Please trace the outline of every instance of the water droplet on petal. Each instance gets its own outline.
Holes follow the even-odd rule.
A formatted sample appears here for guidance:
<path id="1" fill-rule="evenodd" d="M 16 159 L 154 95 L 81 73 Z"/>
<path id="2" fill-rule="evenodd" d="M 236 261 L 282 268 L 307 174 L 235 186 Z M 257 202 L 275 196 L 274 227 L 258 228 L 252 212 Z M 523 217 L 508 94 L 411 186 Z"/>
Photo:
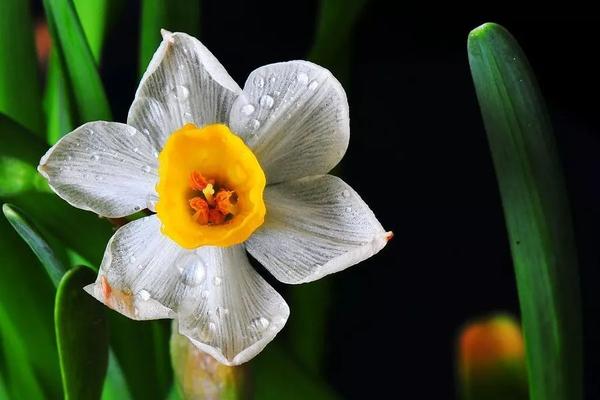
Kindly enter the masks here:
<path id="1" fill-rule="evenodd" d="M 315 90 L 318 86 L 319 85 L 318 81 L 314 80 L 313 81 L 312 80 L 308 86 L 309 89 L 311 90 Z"/>
<path id="2" fill-rule="evenodd" d="M 350 196 L 350 192 L 348 190 L 344 190 L 342 191 L 342 195 L 344 198 L 348 198 Z"/>
<path id="3" fill-rule="evenodd" d="M 276 81 L 276 77 L 273 75 L 271 75 L 269 79 L 270 82 L 273 83 Z"/>
<path id="4" fill-rule="evenodd" d="M 229 314 L 229 310 L 227 308 L 223 307 L 217 307 L 215 311 L 216 316 L 221 319 L 225 317 L 225 316 Z"/>
<path id="5" fill-rule="evenodd" d="M 260 122 L 256 119 L 252 119 L 248 121 L 248 125 L 247 123 L 249 129 L 254 131 L 260 127 Z"/>
<path id="6" fill-rule="evenodd" d="M 260 106 L 267 109 L 273 108 L 274 100 L 271 96 L 267 95 L 263 95 L 260 99 Z"/>
<path id="7" fill-rule="evenodd" d="M 173 90 L 174 96 L 179 100 L 184 100 L 188 98 L 189 96 L 189 89 L 184 85 L 176 85 L 174 89 Z"/>
<path id="8" fill-rule="evenodd" d="M 142 167 L 143 172 L 148 173 L 151 171 L 151 167 L 148 165 L 146 165 Z"/>
<path id="9" fill-rule="evenodd" d="M 221 286 L 222 282 L 222 278 L 218 276 L 215 276 L 213 279 L 213 281 L 214 285 L 218 287 L 219 286 Z"/>
<path id="10" fill-rule="evenodd" d="M 263 88 L 265 84 L 264 78 L 260 75 L 257 75 L 253 80 L 254 85 L 259 88 Z"/>
<path id="11" fill-rule="evenodd" d="M 138 153 L 139 152 L 139 148 L 138 147 L 134 147 L 133 150 L 134 153 Z"/>
<path id="12" fill-rule="evenodd" d="M 153 154 L 155 158 L 158 158 L 159 157 L 159 153 L 156 151 L 154 151 Z"/>
<path id="13" fill-rule="evenodd" d="M 131 264 L 135 263 L 136 259 L 136 257 L 135 256 L 131 256 L 129 259 L 129 263 Z"/>
<path id="14" fill-rule="evenodd" d="M 94 135 L 95 134 L 94 130 L 90 129 L 88 129 L 88 134 L 90 135 Z"/>
<path id="15" fill-rule="evenodd" d="M 67 161 L 71 161 L 72 160 L 72 156 L 70 155 L 67 156 Z"/>
<path id="16" fill-rule="evenodd" d="M 100 158 L 101 157 L 97 154 L 93 154 L 91 157 L 92 160 L 94 161 L 98 161 Z"/>
<path id="17" fill-rule="evenodd" d="M 282 93 L 279 91 L 274 91 L 273 94 L 274 96 L 278 96 Z"/>
<path id="18" fill-rule="evenodd" d="M 242 113 L 247 116 L 251 115 L 255 110 L 255 107 L 251 104 L 245 104 L 241 109 Z"/>
<path id="19" fill-rule="evenodd" d="M 203 262 L 199 257 L 191 255 L 186 255 L 178 264 L 178 268 L 180 272 L 182 282 L 186 285 L 192 287 L 198 286 L 205 278 L 206 271 L 205 266 Z"/>
<path id="20" fill-rule="evenodd" d="M 349 213 L 352 211 L 352 208 L 350 207 L 346 207 L 345 210 L 348 214 Z"/>
<path id="21" fill-rule="evenodd" d="M 138 292 L 138 296 L 143 300 L 146 301 L 150 299 L 151 297 L 150 293 L 147 290 L 143 289 Z"/>
<path id="22" fill-rule="evenodd" d="M 216 332 L 216 324 L 213 322 L 209 322 L 208 327 L 209 331 L 212 333 Z"/>
<path id="23" fill-rule="evenodd" d="M 296 78 L 299 83 L 305 85 L 308 83 L 308 75 L 305 73 L 302 72 L 297 74 Z"/>
<path id="24" fill-rule="evenodd" d="M 270 322 L 267 318 L 263 317 L 259 317 L 253 319 L 250 324 L 250 328 L 258 332 L 261 332 L 268 328 L 270 324 Z"/>

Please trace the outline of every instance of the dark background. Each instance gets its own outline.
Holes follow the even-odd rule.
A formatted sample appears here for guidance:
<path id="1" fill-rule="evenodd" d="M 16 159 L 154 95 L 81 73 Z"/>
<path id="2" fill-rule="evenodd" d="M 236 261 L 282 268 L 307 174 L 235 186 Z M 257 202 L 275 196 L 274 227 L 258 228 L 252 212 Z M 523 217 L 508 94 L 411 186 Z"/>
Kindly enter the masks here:
<path id="1" fill-rule="evenodd" d="M 399 11 L 395 2 L 369 1 L 353 32 L 350 73 L 345 86 L 349 97 L 352 133 L 349 149 L 341 165 L 341 176 L 359 192 L 386 228 L 395 232 L 395 238 L 380 254 L 347 271 L 327 277 L 332 290 L 325 342 L 324 379 L 346 399 L 385 398 L 394 392 L 397 398 L 441 399 L 455 398 L 454 361 L 456 333 L 466 321 L 500 310 L 518 315 L 518 303 L 508 242 L 494 172 L 468 66 L 466 39 L 470 30 L 487 21 L 499 22 L 512 32 L 528 55 L 548 104 L 556 132 L 571 199 L 580 256 L 583 293 L 587 398 L 600 398 L 597 375 L 600 370 L 600 276 L 599 271 L 600 179 L 600 123 L 598 115 L 600 80 L 598 16 L 580 8 L 552 13 L 528 12 L 482 12 L 478 15 L 455 12 L 456 16 Z M 318 8 L 317 1 L 287 2 L 203 1 L 201 39 L 241 86 L 252 69 L 271 62 L 306 58 L 313 42 Z M 101 71 L 116 119 L 123 122 L 137 86 L 137 59 L 139 14 L 137 2 L 130 2 L 109 31 Z M 290 289 L 269 279 L 287 299 Z"/>

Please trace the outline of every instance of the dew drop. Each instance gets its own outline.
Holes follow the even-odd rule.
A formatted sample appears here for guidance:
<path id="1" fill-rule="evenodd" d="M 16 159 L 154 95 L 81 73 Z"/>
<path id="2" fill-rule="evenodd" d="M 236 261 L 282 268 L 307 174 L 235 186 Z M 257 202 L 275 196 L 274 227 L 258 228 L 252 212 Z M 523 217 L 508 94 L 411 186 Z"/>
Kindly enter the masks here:
<path id="1" fill-rule="evenodd" d="M 272 108 L 274 104 L 274 100 L 271 96 L 267 95 L 263 95 L 260 99 L 260 106 L 264 108 L 268 109 Z"/>
<path id="2" fill-rule="evenodd" d="M 276 81 L 276 77 L 273 75 L 271 75 L 269 79 L 270 82 L 273 83 Z"/>
<path id="3" fill-rule="evenodd" d="M 93 154 L 91 157 L 92 160 L 94 161 L 98 161 L 100 158 L 101 157 L 97 154 Z"/>
<path id="4" fill-rule="evenodd" d="M 88 129 L 88 134 L 90 135 L 94 135 L 95 134 L 94 130 L 90 129 Z"/>
<path id="5" fill-rule="evenodd" d="M 312 80 L 308 86 L 309 89 L 311 90 L 315 90 L 318 86 L 319 85 L 318 81 L 314 80 L 313 81 Z"/>
<path id="6" fill-rule="evenodd" d="M 67 161 L 71 161 L 72 160 L 72 156 L 70 155 L 67 156 Z"/>
<path id="7" fill-rule="evenodd" d="M 150 299 L 151 297 L 150 293 L 147 290 L 143 289 L 139 291 L 138 294 L 142 300 L 146 301 Z"/>
<path id="8" fill-rule="evenodd" d="M 229 310 L 227 308 L 223 307 L 216 307 L 215 312 L 216 316 L 221 319 L 225 317 L 225 316 L 229 314 Z"/>
<path id="9" fill-rule="evenodd" d="M 263 88 L 265 84 L 264 78 L 262 76 L 258 75 L 253 79 L 253 81 L 254 85 L 259 88 Z"/>
<path id="10" fill-rule="evenodd" d="M 143 172 L 148 173 L 151 171 L 151 167 L 148 165 L 146 165 L 142 167 Z"/>
<path id="11" fill-rule="evenodd" d="M 192 255 L 188 255 L 178 262 L 178 269 L 180 272 L 182 282 L 186 285 L 192 287 L 198 286 L 205 278 L 206 270 L 205 266 L 202 260 L 198 257 Z"/>
<path id="12" fill-rule="evenodd" d="M 256 119 L 252 119 L 250 120 L 249 120 L 247 125 L 250 130 L 255 130 L 259 128 L 260 126 L 260 122 Z"/>
<path id="13" fill-rule="evenodd" d="M 352 208 L 350 207 L 346 207 L 345 210 L 345 212 L 350 213 L 352 210 Z"/>
<path id="14" fill-rule="evenodd" d="M 144 269 L 144 265 L 140 264 L 137 266 L 138 270 L 140 270 L 140 271 Z"/>
<path id="15" fill-rule="evenodd" d="M 135 206 L 134 209 L 134 211 L 140 211 L 140 206 Z"/>
<path id="16" fill-rule="evenodd" d="M 279 91 L 274 91 L 273 94 L 274 96 L 278 96 L 282 93 Z"/>
<path id="17" fill-rule="evenodd" d="M 213 284 L 218 287 L 219 286 L 221 286 L 222 282 L 222 278 L 218 276 L 215 276 L 213 279 Z"/>
<path id="18" fill-rule="evenodd" d="M 136 257 L 135 256 L 131 256 L 129 259 L 129 263 L 131 264 L 135 263 L 136 259 Z"/>
<path id="19" fill-rule="evenodd" d="M 253 319 L 250 324 L 250 327 L 254 330 L 258 332 L 261 332 L 268 328 L 270 324 L 270 322 L 267 318 L 263 317 L 260 317 Z"/>
<path id="20" fill-rule="evenodd" d="M 209 322 L 208 327 L 209 331 L 212 333 L 216 332 L 216 324 L 213 322 Z"/>
<path id="21" fill-rule="evenodd" d="M 175 97 L 179 100 L 184 100 L 188 98 L 189 96 L 189 89 L 184 85 L 176 85 L 173 89 L 173 93 Z"/>
<path id="22" fill-rule="evenodd" d="M 255 107 L 251 104 L 245 104 L 241 109 L 242 113 L 247 116 L 251 115 L 255 110 Z"/>
<path id="23" fill-rule="evenodd" d="M 344 190 L 342 191 L 342 195 L 344 198 L 348 198 L 350 196 L 350 192 L 348 190 Z"/>
<path id="24" fill-rule="evenodd" d="M 159 153 L 156 151 L 154 151 L 153 154 L 155 158 L 158 158 L 159 157 Z"/>
<path id="25" fill-rule="evenodd" d="M 133 150 L 134 153 L 138 153 L 139 152 L 139 148 L 138 147 L 134 147 Z"/>
<path id="26" fill-rule="evenodd" d="M 302 72 L 303 73 L 298 73 L 296 77 L 297 81 L 301 84 L 306 85 L 308 82 L 308 76 L 307 74 Z"/>

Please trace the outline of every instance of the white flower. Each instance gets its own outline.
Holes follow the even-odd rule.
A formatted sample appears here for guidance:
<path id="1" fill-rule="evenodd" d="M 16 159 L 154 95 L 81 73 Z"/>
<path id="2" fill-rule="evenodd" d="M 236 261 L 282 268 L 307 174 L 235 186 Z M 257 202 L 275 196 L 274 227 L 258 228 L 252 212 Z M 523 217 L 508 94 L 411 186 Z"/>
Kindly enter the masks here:
<path id="1" fill-rule="evenodd" d="M 163 32 L 163 40 L 142 79 L 125 124 L 110 122 L 89 122 L 66 135 L 41 158 L 39 169 L 57 194 L 74 206 L 113 218 L 127 216 L 145 208 L 159 213 L 133 221 L 120 228 L 108 243 L 96 283 L 85 288 L 93 296 L 128 317 L 139 320 L 177 318 L 180 332 L 198 347 L 228 366 L 244 363 L 260 352 L 284 326 L 290 311 L 283 298 L 249 265 L 246 250 L 280 281 L 293 284 L 309 282 L 353 265 L 380 251 L 391 238 L 356 192 L 340 179 L 326 174 L 341 160 L 349 141 L 348 103 L 343 88 L 329 71 L 310 62 L 296 61 L 266 65 L 251 73 L 242 91 L 217 60 L 197 39 L 182 33 Z"/>

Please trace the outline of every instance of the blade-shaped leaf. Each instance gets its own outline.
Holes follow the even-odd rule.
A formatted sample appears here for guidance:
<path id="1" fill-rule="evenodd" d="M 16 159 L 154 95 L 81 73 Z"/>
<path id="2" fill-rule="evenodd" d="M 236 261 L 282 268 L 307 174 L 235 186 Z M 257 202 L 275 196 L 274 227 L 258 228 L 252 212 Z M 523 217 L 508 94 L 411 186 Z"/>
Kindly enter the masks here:
<path id="1" fill-rule="evenodd" d="M 41 94 L 37 71 L 37 64 L 33 36 L 33 30 L 28 1 L 18 0 L 1 0 L 0 5 L 0 55 L 0 113 L 6 114 L 43 138 L 44 132 L 44 123 L 41 105 Z"/>
<path id="2" fill-rule="evenodd" d="M 66 271 L 67 267 L 64 261 L 59 259 L 42 235 L 32 222 L 27 219 L 19 209 L 8 204 L 3 204 L 2 210 L 6 218 L 15 230 L 28 245 L 41 262 L 53 283 L 56 286 Z"/>
<path id="3" fill-rule="evenodd" d="M 498 180 L 516 273 L 526 347 L 531 400 L 582 399 L 582 383 L 581 316 L 577 260 L 568 201 L 552 128 L 543 100 L 525 55 L 510 33 L 496 24 L 485 24 L 470 33 L 468 43 L 469 61 L 486 129 Z"/>
<path id="4" fill-rule="evenodd" d="M 67 272 L 58 286 L 55 305 L 55 325 L 65 399 L 96 399 L 100 398 L 108 364 L 108 334 L 106 314 L 103 305 L 90 296 L 83 290 L 83 286 L 95 282 L 96 274 L 87 267 L 78 267 Z"/>
<path id="5" fill-rule="evenodd" d="M 326 279 L 304 285 L 298 285 L 290 288 L 292 307 L 294 314 L 288 323 L 290 327 L 289 331 L 290 341 L 295 356 L 305 367 L 315 374 L 319 374 L 325 345 L 325 335 L 331 299 L 331 281 Z M 344 83 L 348 84 L 349 74 L 351 40 L 354 27 L 365 5 L 368 0 L 321 0 L 314 44 L 309 54 L 309 59 L 314 62 L 330 69 L 334 75 Z M 333 173 L 340 175 L 341 171 L 338 166 Z"/>
<path id="6" fill-rule="evenodd" d="M 30 356 L 26 348 L 32 344 L 27 343 L 16 327 L 11 321 L 8 315 L 3 309 L 4 305 L 0 301 L 0 354 L 4 355 L 0 360 L 0 372 L 6 375 L 6 383 L 4 383 L 4 387 L 0 387 L 0 399 L 19 398 L 43 400 L 45 397 L 41 385 L 30 366 Z"/>
<path id="7" fill-rule="evenodd" d="M 252 367 L 254 382 L 254 396 L 256 399 L 267 400 L 273 399 L 300 400 L 308 399 L 315 400 L 331 400 L 339 398 L 327 385 L 320 381 L 317 376 L 306 373 L 305 369 L 294 363 L 277 342 L 270 344 L 267 350 L 263 352 L 252 361 Z"/>
<path id="8" fill-rule="evenodd" d="M 3 216 L 0 216 L 0 266 L 2 274 L 0 281 L 0 304 L 2 315 L 0 315 L 0 334 L 8 349 L 23 349 L 19 359 L 25 365 L 9 363 L 3 370 L 15 371 L 13 376 L 7 384 L 11 384 L 22 373 L 17 370 L 24 368 L 43 382 L 48 395 L 60 395 L 60 381 L 52 318 L 53 287 L 38 261 Z M 12 350 L 4 356 L 18 356 Z"/>
<path id="9" fill-rule="evenodd" d="M 201 0 L 190 1 L 186 0 L 171 0 L 167 1 L 159 0 L 142 0 L 142 11 L 140 36 L 140 58 L 139 62 L 140 74 L 141 76 L 146 69 L 152 56 L 160 44 L 161 39 L 160 30 L 165 29 L 172 31 L 178 31 L 185 32 L 195 37 L 199 36 Z"/>
<path id="10" fill-rule="evenodd" d="M 69 80 L 75 101 L 78 114 L 78 123 L 96 120 L 111 120 L 111 112 L 97 68 L 96 64 L 74 6 L 72 0 L 44 0 L 43 2 L 54 45 L 54 49 L 60 57 Z"/>
<path id="11" fill-rule="evenodd" d="M 80 20 L 84 33 L 93 56 L 98 65 L 100 58 L 103 46 L 109 12 L 110 0 L 74 0 L 75 10 Z"/>
<path id="12" fill-rule="evenodd" d="M 67 79 L 63 64 L 56 49 L 52 49 L 50 54 L 47 75 L 46 89 L 44 95 L 44 105 L 47 121 L 47 139 L 50 144 L 54 144 L 64 135 L 74 129 L 75 125 L 74 118 L 75 114 L 71 102 L 69 88 L 67 84 Z"/>
<path id="13" fill-rule="evenodd" d="M 113 351 L 109 350 L 109 357 L 107 374 L 102 394 L 102 400 L 112 400 L 116 399 L 123 400 L 127 400 L 132 399 L 128 386 L 121 368 Z"/>

